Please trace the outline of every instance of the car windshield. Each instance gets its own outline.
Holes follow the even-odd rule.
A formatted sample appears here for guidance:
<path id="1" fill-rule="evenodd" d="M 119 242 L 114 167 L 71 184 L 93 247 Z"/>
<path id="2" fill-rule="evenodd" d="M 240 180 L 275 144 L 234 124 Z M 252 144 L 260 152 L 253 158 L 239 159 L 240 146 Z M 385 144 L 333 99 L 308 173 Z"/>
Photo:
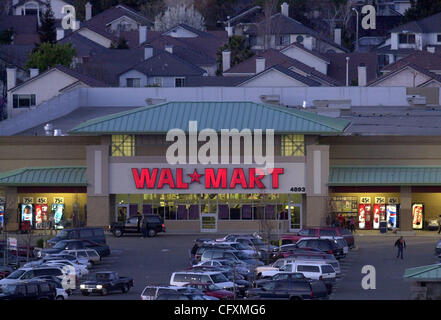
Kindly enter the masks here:
<path id="1" fill-rule="evenodd" d="M 68 231 L 64 230 L 62 230 L 57 234 L 56 238 L 65 239 L 69 238 L 68 237 Z"/>
<path id="2" fill-rule="evenodd" d="M 66 242 L 64 241 L 61 241 L 57 242 L 53 248 L 58 249 L 64 249 L 66 245 Z"/>
<path id="3" fill-rule="evenodd" d="M 17 270 L 15 271 L 9 275 L 8 275 L 7 279 L 18 279 L 27 271 L 23 270 Z"/>
<path id="4" fill-rule="evenodd" d="M 89 276 L 89 280 L 102 281 L 107 281 L 111 278 L 111 274 L 109 273 L 95 273 L 97 274 L 92 274 Z"/>
<path id="5" fill-rule="evenodd" d="M 335 271 L 331 265 L 324 265 L 320 268 L 322 268 L 322 273 L 334 273 Z"/>
<path id="6" fill-rule="evenodd" d="M 237 243 L 231 245 L 231 246 L 236 249 L 239 250 L 253 250 L 250 246 L 239 242 Z"/>
<path id="7" fill-rule="evenodd" d="M 253 244 L 256 245 L 264 245 L 265 243 L 259 239 L 253 238 L 251 239 L 250 239 Z"/>
<path id="8" fill-rule="evenodd" d="M 217 283 L 228 282 L 228 280 L 224 275 L 219 273 L 220 274 L 215 274 L 211 275 L 211 278 L 214 283 Z"/>
<path id="9" fill-rule="evenodd" d="M 208 284 L 207 287 L 208 290 L 211 291 L 217 291 L 222 289 L 218 286 L 214 284 Z"/>
<path id="10" fill-rule="evenodd" d="M 250 259 L 250 256 L 243 252 L 237 251 L 239 252 L 235 252 L 235 255 L 240 259 Z"/>
<path id="11" fill-rule="evenodd" d="M 16 284 L 10 284 L 6 285 L 2 285 L 0 288 L 0 292 L 4 294 L 9 294 L 15 292 L 15 290 L 17 286 Z"/>

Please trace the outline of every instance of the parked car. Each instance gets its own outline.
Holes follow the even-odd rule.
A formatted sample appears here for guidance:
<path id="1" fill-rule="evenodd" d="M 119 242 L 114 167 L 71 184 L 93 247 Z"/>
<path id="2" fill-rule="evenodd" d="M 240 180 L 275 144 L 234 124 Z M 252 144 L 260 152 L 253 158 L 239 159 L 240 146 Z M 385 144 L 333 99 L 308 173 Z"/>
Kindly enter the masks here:
<path id="1" fill-rule="evenodd" d="M 325 253 L 321 250 L 316 248 L 300 248 L 295 244 L 287 244 L 289 245 L 284 245 L 280 246 L 278 250 L 273 252 L 272 260 L 275 261 L 281 258 L 284 258 L 292 256 L 294 254 L 323 254 Z"/>
<path id="2" fill-rule="evenodd" d="M 51 248 L 42 249 L 38 248 L 35 249 L 35 256 L 39 258 L 43 257 L 46 255 L 59 253 L 64 250 L 87 249 L 94 249 L 100 256 L 104 257 L 110 255 L 110 249 L 108 245 L 103 243 L 99 243 L 93 242 L 89 240 L 60 240 Z"/>
<path id="3" fill-rule="evenodd" d="M 75 256 L 78 259 L 86 259 L 93 265 L 98 264 L 102 261 L 101 257 L 96 250 L 92 249 L 75 249 L 71 250 L 64 250 L 59 253 L 62 254 L 66 254 Z"/>
<path id="4" fill-rule="evenodd" d="M 2 279 L 6 277 L 11 273 L 12 273 L 14 269 L 10 266 L 0 266 L 0 279 Z"/>
<path id="5" fill-rule="evenodd" d="M 209 249 L 211 250 L 207 250 L 202 254 L 201 261 L 214 260 L 218 259 L 227 260 L 231 260 L 239 262 L 243 262 L 248 265 L 253 266 L 258 266 L 263 265 L 263 262 L 259 260 L 253 258 L 239 251 L 229 250 L 223 250 Z"/>
<path id="6" fill-rule="evenodd" d="M 334 255 L 336 259 L 339 259 L 345 257 L 344 253 L 343 248 L 339 247 L 337 243 L 334 241 L 329 239 L 311 238 L 303 238 L 296 243 L 297 247 L 302 248 L 312 248 L 319 249 L 326 253 Z"/>
<path id="7" fill-rule="evenodd" d="M 10 274 L 5 278 L 0 280 L 0 285 L 11 283 L 21 282 L 29 280 L 34 278 L 43 276 L 48 275 L 54 276 L 61 280 L 68 286 L 72 285 L 76 280 L 75 275 L 70 274 L 69 270 L 66 270 L 56 266 L 40 266 L 42 267 L 28 268 L 21 268 L 16 270 Z"/>
<path id="8" fill-rule="evenodd" d="M 56 253 L 58 254 L 56 254 L 46 255 L 46 256 L 38 260 L 32 261 L 27 263 L 22 266 L 26 267 L 37 266 L 51 260 L 61 260 L 59 259 L 71 261 L 73 263 L 85 266 L 85 267 L 89 268 L 92 266 L 88 259 L 86 258 L 78 258 L 73 255 Z"/>
<path id="9" fill-rule="evenodd" d="M 36 280 L 43 280 L 47 282 L 52 284 L 55 287 L 56 291 L 56 295 L 55 300 L 67 300 L 69 295 L 70 295 L 72 291 L 64 289 L 61 282 L 58 278 L 51 276 L 40 276 L 42 277 L 37 277 L 33 279 Z"/>
<path id="10" fill-rule="evenodd" d="M 234 299 L 234 295 L 231 291 L 225 290 L 221 288 L 214 284 L 202 283 L 190 283 L 185 285 L 185 287 L 188 287 L 197 289 L 203 292 L 205 294 L 203 295 L 211 296 L 217 298 L 221 300 L 230 300 Z"/>
<path id="11" fill-rule="evenodd" d="M 122 222 L 116 222 L 112 223 L 109 227 L 111 231 L 115 237 L 120 237 L 125 234 L 132 234 L 136 233 L 141 234 L 141 216 L 136 216 L 134 217 L 129 217 L 126 221 Z M 161 233 L 166 231 L 164 222 L 160 216 L 156 215 L 144 215 L 147 222 L 147 233 L 149 237 L 154 237 L 157 233 Z"/>
<path id="12" fill-rule="evenodd" d="M 210 272 L 183 271 L 179 272 L 174 272 L 171 276 L 170 281 L 170 285 L 175 286 L 184 286 L 189 283 L 208 283 L 215 284 L 221 288 L 226 289 L 233 290 L 234 283 L 228 280 L 221 272 L 216 271 Z"/>
<path id="13" fill-rule="evenodd" d="M 312 286 L 310 282 L 306 281 L 299 281 L 279 280 L 268 282 L 262 285 L 262 287 L 257 288 L 253 288 L 247 291 L 247 298 L 252 300 L 256 299 L 271 300 L 293 300 L 291 301 L 300 300 L 307 300 L 314 299 L 327 298 L 326 290 L 319 290 L 315 294 Z"/>
<path id="14" fill-rule="evenodd" d="M 220 300 L 214 297 L 204 295 L 200 293 L 165 293 L 167 294 L 162 294 L 157 297 L 156 300 Z"/>
<path id="15" fill-rule="evenodd" d="M 271 281 L 282 280 L 292 281 L 297 280 L 304 280 L 308 279 L 302 274 L 304 273 L 294 272 L 285 272 L 281 273 L 278 273 L 270 277 L 268 277 L 264 279 L 259 279 L 255 281 L 255 283 L 256 287 L 260 287 L 264 284 Z"/>
<path id="16" fill-rule="evenodd" d="M 101 271 L 103 272 L 98 272 L 90 276 L 88 280 L 82 283 L 80 286 L 81 293 L 86 296 L 92 293 L 99 293 L 104 296 L 113 291 L 121 291 L 126 294 L 134 284 L 133 279 L 128 277 L 120 277 L 117 272 L 111 271 Z"/>
<path id="17" fill-rule="evenodd" d="M 197 264 L 193 265 L 193 267 L 224 267 L 233 270 L 237 273 L 241 275 L 246 276 L 250 273 L 250 270 L 245 263 L 240 262 L 236 262 L 232 260 L 209 260 L 205 261 L 202 261 Z"/>
<path id="18" fill-rule="evenodd" d="M 0 300 L 54 300 L 57 294 L 56 289 L 52 284 L 42 280 L 32 280 L 30 281 L 22 282 L 18 282 L 1 285 L 0 290 Z"/>
<path id="19" fill-rule="evenodd" d="M 261 256 L 261 252 L 257 250 L 253 247 L 247 244 L 246 244 L 239 242 L 232 242 L 227 241 L 223 242 L 214 242 L 214 245 L 225 245 L 229 246 L 234 250 L 242 251 L 244 253 L 251 257 L 258 258 Z"/>
<path id="20" fill-rule="evenodd" d="M 55 237 L 47 241 L 47 247 L 50 248 L 54 246 L 58 242 L 62 240 L 88 240 L 92 242 L 97 243 L 105 244 L 106 240 L 103 228 L 95 227 L 87 227 L 83 228 L 79 228 L 65 229 L 59 231 Z"/>
<path id="21" fill-rule="evenodd" d="M 305 228 L 296 233 L 291 234 L 283 235 L 280 240 L 280 245 L 290 244 L 294 244 L 299 240 L 305 237 L 317 237 L 326 236 L 335 237 L 339 236 L 344 237 L 349 247 L 351 248 L 355 246 L 355 242 L 353 234 L 347 229 L 339 227 L 316 227 L 314 228 Z"/>
<path id="22" fill-rule="evenodd" d="M 229 250 L 235 250 L 229 245 L 225 244 L 221 244 L 215 245 L 214 243 L 206 242 L 205 242 L 197 249 L 194 257 L 194 261 L 197 263 L 201 261 L 201 258 L 203 254 L 206 250 L 222 250 L 220 251 Z"/>
<path id="23" fill-rule="evenodd" d="M 174 294 L 189 293 L 193 291 L 195 291 L 188 287 L 182 286 L 146 286 L 143 290 L 141 294 L 141 300 L 154 300 L 159 296 L 165 294 Z"/>

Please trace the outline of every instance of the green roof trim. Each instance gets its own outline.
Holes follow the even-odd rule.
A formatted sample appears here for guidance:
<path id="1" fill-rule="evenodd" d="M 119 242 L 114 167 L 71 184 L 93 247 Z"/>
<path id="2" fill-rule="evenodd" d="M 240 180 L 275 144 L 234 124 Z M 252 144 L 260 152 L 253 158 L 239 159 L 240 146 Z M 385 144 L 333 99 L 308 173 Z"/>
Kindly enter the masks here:
<path id="1" fill-rule="evenodd" d="M 321 134 L 338 134 L 343 132 L 350 123 L 345 120 L 332 118 L 292 108 L 273 106 L 251 102 L 170 102 L 157 105 L 143 107 L 90 120 L 82 123 L 69 131 L 71 135 L 129 134 L 156 133 L 165 133 L 172 129 L 178 128 L 188 132 L 188 121 L 198 121 L 198 130 L 209 128 L 220 132 L 221 129 L 236 129 L 241 130 L 245 128 L 252 129 L 272 129 L 278 133 Z"/>
<path id="2" fill-rule="evenodd" d="M 331 166 L 330 169 L 328 182 L 329 186 L 372 186 L 385 185 L 392 186 L 415 185 L 421 185 L 425 186 L 432 185 L 441 185 L 441 166 Z"/>
<path id="3" fill-rule="evenodd" d="M 0 186 L 87 186 L 87 168 L 82 166 L 76 166 L 72 167 L 33 167 L 23 168 L 6 172 L 0 173 Z"/>
<path id="4" fill-rule="evenodd" d="M 441 281 L 441 264 L 434 264 L 432 265 L 422 266 L 411 268 L 406 269 L 404 273 L 403 278 L 406 280 L 417 281 Z"/>

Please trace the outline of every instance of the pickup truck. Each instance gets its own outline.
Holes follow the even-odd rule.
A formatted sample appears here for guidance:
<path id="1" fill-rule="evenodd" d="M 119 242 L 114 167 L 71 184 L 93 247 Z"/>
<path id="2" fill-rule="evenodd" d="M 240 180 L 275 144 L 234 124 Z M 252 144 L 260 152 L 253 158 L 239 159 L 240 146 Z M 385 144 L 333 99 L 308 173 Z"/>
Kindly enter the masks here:
<path id="1" fill-rule="evenodd" d="M 113 291 L 121 291 L 126 294 L 134 284 L 133 279 L 128 277 L 120 277 L 117 272 L 111 271 L 104 271 L 102 272 L 98 272 L 90 276 L 88 280 L 82 283 L 80 286 L 81 293 L 86 296 L 92 293 L 99 293 L 104 296 Z"/>
<path id="2" fill-rule="evenodd" d="M 125 222 L 115 222 L 110 225 L 110 230 L 115 237 L 120 237 L 126 233 L 141 233 L 141 216 L 136 216 L 128 218 Z M 147 233 L 149 237 L 154 237 L 158 233 L 165 232 L 165 226 L 162 219 L 157 215 L 144 215 L 147 222 Z"/>

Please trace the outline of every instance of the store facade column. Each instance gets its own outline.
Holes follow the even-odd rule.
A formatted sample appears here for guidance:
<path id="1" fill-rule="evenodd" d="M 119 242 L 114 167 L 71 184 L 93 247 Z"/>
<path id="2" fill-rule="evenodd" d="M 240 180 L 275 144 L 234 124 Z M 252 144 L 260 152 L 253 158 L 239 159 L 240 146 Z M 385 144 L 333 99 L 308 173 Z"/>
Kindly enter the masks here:
<path id="1" fill-rule="evenodd" d="M 325 225 L 326 217 L 328 210 L 328 187 L 329 165 L 329 145 L 313 145 L 306 145 L 306 209 L 304 209 L 305 215 L 304 226 L 321 226 Z"/>
<path id="2" fill-rule="evenodd" d="M 400 230 L 405 231 L 411 231 L 412 229 L 412 187 L 408 186 L 401 186 L 400 191 L 400 207 L 399 218 Z"/>
<path id="3" fill-rule="evenodd" d="M 91 146 L 87 146 L 87 210 L 87 226 L 96 226 L 105 227 L 109 225 L 110 221 L 110 213 L 109 184 L 109 145 L 93 145 Z"/>
<path id="4" fill-rule="evenodd" d="M 5 218 L 7 219 L 7 223 L 6 228 L 9 231 L 15 231 L 19 229 L 18 212 L 18 198 L 17 187 L 5 187 L 4 189 L 5 201 Z"/>

